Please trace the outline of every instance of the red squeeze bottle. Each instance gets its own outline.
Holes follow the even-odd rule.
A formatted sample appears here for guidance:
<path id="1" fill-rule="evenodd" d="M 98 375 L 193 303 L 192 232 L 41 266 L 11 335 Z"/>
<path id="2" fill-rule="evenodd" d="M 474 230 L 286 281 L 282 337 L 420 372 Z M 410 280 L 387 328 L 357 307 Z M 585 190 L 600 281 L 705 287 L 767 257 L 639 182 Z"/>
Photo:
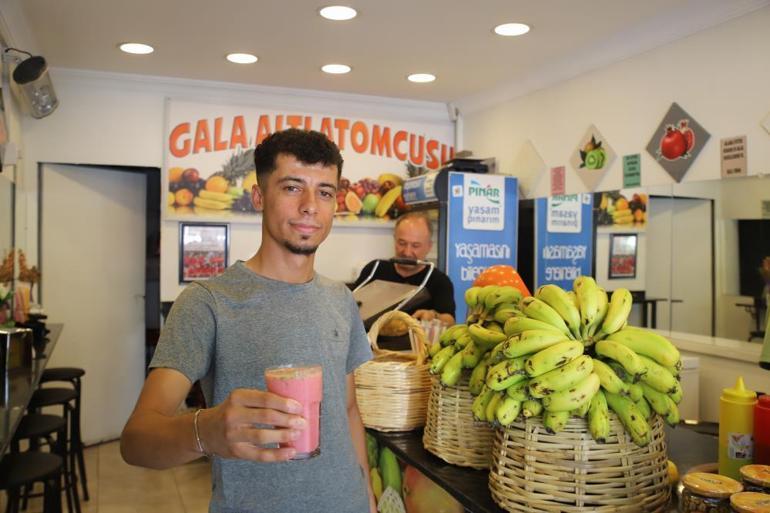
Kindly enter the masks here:
<path id="1" fill-rule="evenodd" d="M 770 395 L 764 395 L 759 397 L 754 409 L 754 455 L 753 459 L 754 463 L 759 464 L 770 465 Z"/>

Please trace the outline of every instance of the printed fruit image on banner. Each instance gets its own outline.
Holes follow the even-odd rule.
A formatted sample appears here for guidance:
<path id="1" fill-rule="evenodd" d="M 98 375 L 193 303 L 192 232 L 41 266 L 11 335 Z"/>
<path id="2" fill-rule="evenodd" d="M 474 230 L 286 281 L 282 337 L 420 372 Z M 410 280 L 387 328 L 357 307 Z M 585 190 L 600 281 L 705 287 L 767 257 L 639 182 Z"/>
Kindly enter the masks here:
<path id="1" fill-rule="evenodd" d="M 407 211 L 402 192 L 403 177 L 393 173 L 382 173 L 376 179 L 364 178 L 353 183 L 349 179 L 341 177 L 337 192 L 337 206 L 335 215 L 342 220 L 348 221 L 355 221 L 368 218 L 387 219 L 392 219 Z"/>
<path id="2" fill-rule="evenodd" d="M 596 213 L 596 220 L 597 226 L 611 226 L 645 228 L 648 217 L 648 207 L 649 199 L 647 193 L 640 189 L 623 189 L 625 190 L 609 191 L 594 194 L 594 209 Z"/>
<path id="3" fill-rule="evenodd" d="M 576 171 L 588 190 L 594 190 L 597 186 L 617 156 L 606 140 L 595 126 L 591 125 L 587 130 L 570 158 L 570 162 L 572 166 Z"/>
<path id="4" fill-rule="evenodd" d="M 673 103 L 654 133 L 646 148 L 648 152 L 676 181 L 680 182 L 710 137 L 709 133 L 685 111 L 677 103 Z"/>

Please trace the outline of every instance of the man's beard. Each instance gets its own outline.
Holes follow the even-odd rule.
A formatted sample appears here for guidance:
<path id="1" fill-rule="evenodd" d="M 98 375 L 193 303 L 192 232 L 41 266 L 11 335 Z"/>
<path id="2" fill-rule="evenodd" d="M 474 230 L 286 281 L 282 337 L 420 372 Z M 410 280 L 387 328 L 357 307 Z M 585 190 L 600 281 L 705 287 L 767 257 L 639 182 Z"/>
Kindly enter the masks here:
<path id="1" fill-rule="evenodd" d="M 303 255 L 307 256 L 312 255 L 318 250 L 318 246 L 313 246 L 307 247 L 299 246 L 295 245 L 288 241 L 284 241 L 283 243 L 286 248 L 292 253 L 298 255 Z"/>

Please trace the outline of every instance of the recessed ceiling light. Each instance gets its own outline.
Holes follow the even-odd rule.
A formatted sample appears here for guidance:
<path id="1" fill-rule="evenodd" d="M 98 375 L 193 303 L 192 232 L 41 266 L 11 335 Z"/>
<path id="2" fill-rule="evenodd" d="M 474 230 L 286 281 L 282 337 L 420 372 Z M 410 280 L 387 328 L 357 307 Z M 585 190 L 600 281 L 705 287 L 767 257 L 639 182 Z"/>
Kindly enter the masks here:
<path id="1" fill-rule="evenodd" d="M 258 57 L 252 54 L 244 53 L 231 53 L 226 56 L 227 60 L 233 63 L 242 64 L 249 64 L 254 63 L 258 61 Z"/>
<path id="2" fill-rule="evenodd" d="M 426 83 L 436 81 L 436 76 L 428 73 L 416 73 L 408 76 L 407 79 L 412 82 L 419 83 Z"/>
<path id="3" fill-rule="evenodd" d="M 335 21 L 342 21 L 351 19 L 357 16 L 357 11 L 351 7 L 339 5 L 334 5 L 330 6 L 327 6 L 320 9 L 319 14 L 324 18 Z"/>
<path id="4" fill-rule="evenodd" d="M 351 71 L 351 67 L 347 65 L 343 64 L 329 64 L 322 66 L 321 70 L 327 73 L 332 74 L 345 74 Z"/>
<path id="5" fill-rule="evenodd" d="M 497 26 L 494 28 L 494 32 L 499 35 L 504 36 L 518 36 L 523 35 L 529 32 L 531 28 L 527 25 L 522 23 L 506 23 Z"/>
<path id="6" fill-rule="evenodd" d="M 143 55 L 153 53 L 154 49 L 152 46 L 140 43 L 123 43 L 119 45 L 120 50 L 126 53 Z"/>

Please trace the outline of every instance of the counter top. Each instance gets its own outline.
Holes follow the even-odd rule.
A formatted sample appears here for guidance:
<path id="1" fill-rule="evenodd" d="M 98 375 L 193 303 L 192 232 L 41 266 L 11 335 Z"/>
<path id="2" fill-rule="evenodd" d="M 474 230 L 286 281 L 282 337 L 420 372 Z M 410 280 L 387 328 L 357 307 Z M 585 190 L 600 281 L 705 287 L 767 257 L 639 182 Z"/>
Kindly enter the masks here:
<path id="1" fill-rule="evenodd" d="M 755 364 L 759 361 L 762 344 L 718 337 L 712 337 L 688 333 L 659 330 L 653 330 L 661 335 L 670 339 L 678 349 L 692 353 L 696 353 L 731 359 Z"/>
<path id="2" fill-rule="evenodd" d="M 371 434 L 377 438 L 380 443 L 388 447 L 403 461 L 415 467 L 437 484 L 449 492 L 470 513 L 506 513 L 492 500 L 488 487 L 488 471 L 471 469 L 452 465 L 447 463 L 425 450 L 422 444 L 422 430 L 402 433 L 385 433 L 369 430 Z M 669 458 L 676 463 L 681 475 L 694 466 L 704 463 L 717 461 L 717 438 L 693 431 L 684 425 L 676 429 L 666 428 Z"/>
<path id="3" fill-rule="evenodd" d="M 46 326 L 50 329 L 43 357 L 33 359 L 31 372 L 12 379 L 11 386 L 11 392 L 8 407 L 0 407 L 0 458 L 5 454 L 33 393 L 37 388 L 45 368 L 55 347 L 63 328 L 63 324 L 50 324 Z"/>

